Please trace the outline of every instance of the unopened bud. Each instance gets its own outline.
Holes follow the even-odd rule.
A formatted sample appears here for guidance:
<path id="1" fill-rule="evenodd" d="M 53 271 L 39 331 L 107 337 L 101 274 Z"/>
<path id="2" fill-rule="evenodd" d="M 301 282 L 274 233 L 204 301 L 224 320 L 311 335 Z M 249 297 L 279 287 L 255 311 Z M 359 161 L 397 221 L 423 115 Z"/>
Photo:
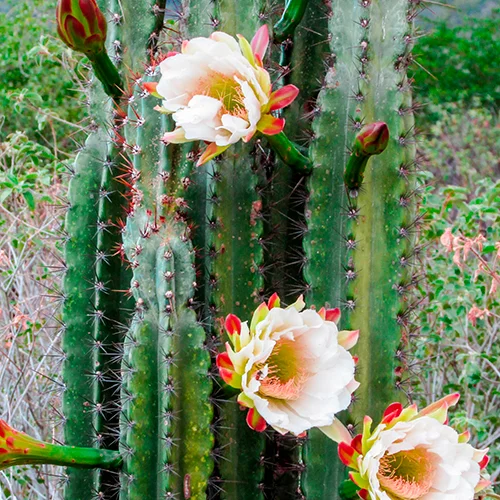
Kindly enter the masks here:
<path id="1" fill-rule="evenodd" d="M 59 0 L 57 6 L 56 14 L 58 34 L 65 44 L 73 50 L 87 54 L 93 54 L 103 51 L 107 32 L 107 23 L 103 14 L 97 5 L 95 0 Z"/>
<path id="2" fill-rule="evenodd" d="M 366 155 L 376 155 L 382 153 L 387 147 L 389 139 L 389 130 L 387 124 L 383 122 L 376 122 L 364 126 L 359 133 L 356 138 L 360 152 Z"/>

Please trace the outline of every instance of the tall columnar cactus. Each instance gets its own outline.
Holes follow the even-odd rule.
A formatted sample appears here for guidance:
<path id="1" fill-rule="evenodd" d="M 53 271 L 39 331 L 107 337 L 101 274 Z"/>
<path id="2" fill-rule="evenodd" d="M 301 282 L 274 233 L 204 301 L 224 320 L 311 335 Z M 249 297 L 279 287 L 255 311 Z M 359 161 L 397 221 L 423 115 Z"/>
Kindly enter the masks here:
<path id="1" fill-rule="evenodd" d="M 90 101 L 94 127 L 76 161 L 70 187 L 67 231 L 64 321 L 64 392 L 65 438 L 68 445 L 110 450 L 120 473 L 68 468 L 66 499 L 117 498 L 124 500 L 183 498 L 188 499 L 220 498 L 239 500 L 306 498 L 315 500 L 345 497 L 346 472 L 337 460 L 337 445 L 315 428 L 299 438 L 274 431 L 258 433 L 250 429 L 232 391 L 218 377 L 214 359 L 223 349 L 220 319 L 231 313 L 248 320 L 260 302 L 277 292 L 290 304 L 303 292 L 308 306 L 341 307 L 343 327 L 361 331 L 357 348 L 359 388 L 351 411 L 341 417 L 355 431 L 366 413 L 378 420 L 388 403 L 404 400 L 405 367 L 400 354 L 410 333 L 408 291 L 412 284 L 415 227 L 413 119 L 408 68 L 413 41 L 412 20 L 419 3 L 414 0 L 288 0 L 282 4 L 265 0 L 184 0 L 178 3 L 159 0 L 99 0 L 108 24 L 106 45 L 112 64 L 100 42 L 85 50 L 109 97 L 105 97 L 98 81 L 92 83 Z M 154 84 L 159 80 L 159 63 L 187 39 L 220 31 L 250 39 L 260 26 L 277 24 L 273 46 L 263 63 L 271 73 L 275 89 L 292 83 L 302 91 L 291 109 L 274 113 L 287 120 L 286 134 L 301 146 L 293 145 L 282 133 L 235 144 L 217 158 L 197 167 L 204 144 L 168 144 L 160 139 L 173 128 L 173 120 L 159 112 Z M 95 0 L 60 0 L 60 13 L 73 8 L 76 21 L 65 22 L 69 36 L 89 38 L 89 30 L 104 28 L 78 16 L 93 16 Z M 385 153 L 369 147 L 372 141 L 388 143 Z"/>

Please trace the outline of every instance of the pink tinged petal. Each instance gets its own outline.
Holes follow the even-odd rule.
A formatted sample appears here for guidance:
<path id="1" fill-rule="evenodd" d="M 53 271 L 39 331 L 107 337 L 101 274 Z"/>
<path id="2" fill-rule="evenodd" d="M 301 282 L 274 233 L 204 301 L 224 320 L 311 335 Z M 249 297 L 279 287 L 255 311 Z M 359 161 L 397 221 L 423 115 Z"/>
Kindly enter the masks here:
<path id="1" fill-rule="evenodd" d="M 446 396 L 443 398 L 431 404 L 425 408 L 421 410 L 418 414 L 419 417 L 424 416 L 428 416 L 437 420 L 442 423 L 446 422 L 447 418 L 447 411 L 449 407 L 456 405 L 460 397 L 460 393 L 455 393 Z"/>
<path id="2" fill-rule="evenodd" d="M 341 312 L 339 308 L 332 308 L 334 309 L 330 309 L 326 310 L 326 314 L 325 318 L 327 321 L 331 321 L 335 323 L 338 323 L 341 317 Z"/>
<path id="3" fill-rule="evenodd" d="M 255 130 L 253 131 L 243 138 L 243 142 L 246 143 L 247 143 L 252 139 L 256 132 Z"/>
<path id="4" fill-rule="evenodd" d="M 273 111 L 281 109 L 291 104 L 296 98 L 299 92 L 299 90 L 296 86 L 292 85 L 287 85 L 272 93 L 270 98 L 269 105 L 270 106 L 269 110 Z"/>
<path id="5" fill-rule="evenodd" d="M 261 303 L 254 313 L 251 321 L 250 330 L 254 334 L 256 330 L 256 325 L 265 319 L 269 312 L 269 309 L 266 303 Z"/>
<path id="6" fill-rule="evenodd" d="M 334 441 L 338 443 L 344 442 L 345 443 L 350 443 L 352 439 L 351 435 L 347 429 L 340 420 L 336 419 L 328 426 L 319 427 L 319 431 L 320 430 L 328 437 Z"/>
<path id="7" fill-rule="evenodd" d="M 165 133 L 161 140 L 164 144 L 170 144 L 168 143 L 179 144 L 187 142 L 189 142 L 190 141 L 185 138 L 185 134 L 183 129 L 179 127 L 174 130 L 175 131 Z"/>
<path id="8" fill-rule="evenodd" d="M 267 303 L 269 309 L 273 309 L 275 307 L 280 307 L 280 299 L 277 293 L 274 293 L 270 298 L 268 301 L 268 305 Z"/>
<path id="9" fill-rule="evenodd" d="M 458 435 L 458 442 L 461 443 L 466 443 L 470 440 L 471 436 L 469 429 Z"/>
<path id="10" fill-rule="evenodd" d="M 303 299 L 303 295 L 300 295 L 296 301 L 296 302 L 290 305 L 287 309 L 293 308 L 300 312 L 304 309 L 305 305 L 305 303 Z"/>
<path id="11" fill-rule="evenodd" d="M 404 421 L 405 422 L 412 420 L 418 415 L 418 409 L 416 404 L 415 403 L 404 409 L 400 416 L 398 418 L 398 422 Z"/>
<path id="12" fill-rule="evenodd" d="M 181 51 L 183 54 L 187 52 L 188 44 L 189 46 L 189 40 L 183 40 L 181 48 Z"/>
<path id="13" fill-rule="evenodd" d="M 232 314 L 228 314 L 226 317 L 225 322 L 225 328 L 228 334 L 231 336 L 235 334 L 240 335 L 241 331 L 241 321 L 236 315 Z"/>
<path id="14" fill-rule="evenodd" d="M 146 82 L 144 84 L 143 82 L 143 87 L 147 92 L 155 97 L 159 98 L 163 98 L 162 97 L 157 91 L 158 82 Z"/>
<path id="15" fill-rule="evenodd" d="M 345 330 L 338 333 L 338 342 L 344 349 L 349 350 L 356 345 L 359 338 L 359 330 L 349 331 Z"/>
<path id="16" fill-rule="evenodd" d="M 264 114 L 256 126 L 258 130 L 265 135 L 276 135 L 282 132 L 285 126 L 285 120 L 282 118 L 278 118 L 268 114 L 265 115 Z"/>
<path id="17" fill-rule="evenodd" d="M 327 308 L 323 307 L 318 311 L 318 315 L 324 320 L 326 320 L 326 309 Z M 311 307 L 313 307 L 312 305 Z"/>
<path id="18" fill-rule="evenodd" d="M 218 146 L 214 143 L 210 143 L 203 153 L 200 157 L 197 163 L 197 166 L 200 166 L 214 158 L 219 155 L 226 150 L 230 146 Z"/>
<path id="19" fill-rule="evenodd" d="M 262 432 L 266 430 L 267 424 L 264 418 L 259 414 L 255 408 L 250 408 L 247 414 L 246 420 L 249 427 L 258 432 Z"/>
<path id="20" fill-rule="evenodd" d="M 269 45 L 269 31 L 267 25 L 263 25 L 256 33 L 253 38 L 251 42 L 251 46 L 253 53 L 263 59 Z"/>
<path id="21" fill-rule="evenodd" d="M 220 376 L 226 383 L 232 387 L 237 388 L 241 388 L 241 375 L 237 374 L 234 370 L 234 366 L 227 352 L 223 352 L 218 354 L 216 358 L 216 364 L 219 371 Z"/>
<path id="22" fill-rule="evenodd" d="M 491 481 L 490 481 L 486 479 L 480 479 L 480 480 L 476 486 L 474 492 L 475 490 L 475 493 L 479 492 L 490 486 L 492 484 Z"/>
<path id="23" fill-rule="evenodd" d="M 383 424 L 388 424 L 401 415 L 403 408 L 402 404 L 398 402 L 395 402 L 388 406 L 383 415 L 383 418 L 381 422 Z"/>
<path id="24" fill-rule="evenodd" d="M 479 465 L 481 470 L 485 469 L 486 468 L 488 464 L 490 459 L 488 455 L 485 454 L 481 461 L 478 462 Z"/>
<path id="25" fill-rule="evenodd" d="M 244 393 L 243 392 L 238 395 L 237 401 L 240 406 L 247 408 L 253 408 L 254 404 L 253 400 Z"/>
<path id="26" fill-rule="evenodd" d="M 369 449 L 369 445 L 368 441 L 371 436 L 371 432 L 372 420 L 369 416 L 365 416 L 363 421 L 362 442 L 362 446 L 363 454 L 366 454 Z"/>
<path id="27" fill-rule="evenodd" d="M 357 459 L 359 455 L 354 448 L 345 442 L 340 442 L 338 446 L 338 455 L 342 463 L 347 466 L 351 468 L 355 468 L 357 463 Z"/>
<path id="28" fill-rule="evenodd" d="M 256 66 L 256 63 L 254 55 L 252 48 L 250 44 L 246 39 L 246 38 L 239 34 L 237 36 L 239 43 L 243 56 L 249 61 L 252 66 Z"/>

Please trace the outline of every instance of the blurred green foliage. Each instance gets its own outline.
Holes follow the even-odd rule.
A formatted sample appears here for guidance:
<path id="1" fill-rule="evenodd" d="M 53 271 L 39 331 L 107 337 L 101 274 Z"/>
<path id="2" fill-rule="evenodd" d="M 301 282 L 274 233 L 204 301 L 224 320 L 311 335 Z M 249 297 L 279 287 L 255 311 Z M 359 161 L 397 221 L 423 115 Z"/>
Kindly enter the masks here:
<path id="1" fill-rule="evenodd" d="M 452 423 L 462 431 L 468 426 L 474 437 L 474 444 L 490 447 L 492 460 L 488 469 L 498 482 L 500 473 L 500 345 L 497 338 L 500 327 L 500 285 L 497 292 L 491 293 L 492 278 L 482 269 L 475 277 L 475 271 L 480 267 L 478 258 L 471 252 L 460 268 L 453 260 L 453 252 L 449 253 L 439 240 L 446 228 L 451 228 L 453 234 L 472 238 L 482 235 L 486 240 L 480 254 L 490 268 L 500 273 L 499 249 L 495 245 L 500 239 L 500 125 L 496 116 L 487 109 L 471 109 L 464 105 L 455 104 L 446 106 L 432 106 L 431 110 L 437 118 L 436 123 L 431 126 L 427 140 L 421 144 L 420 151 L 424 157 L 426 170 L 422 172 L 422 179 L 429 183 L 423 194 L 422 213 L 428 218 L 419 239 L 426 246 L 421 256 L 421 272 L 426 275 L 419 288 L 420 301 L 416 321 L 421 328 L 420 333 L 414 340 L 416 360 L 411 361 L 419 381 L 414 387 L 421 406 L 447 393 L 459 392 L 463 395 L 457 409 L 450 414 Z M 474 306 L 491 312 L 474 323 L 468 315 Z"/>
<path id="2" fill-rule="evenodd" d="M 428 35 L 419 38 L 415 52 L 416 60 L 419 66 L 415 75 L 417 99 L 423 103 L 432 102 L 436 104 L 450 102 L 463 102 L 469 105 L 476 101 L 482 106 L 493 107 L 498 110 L 500 103 L 500 80 L 498 76 L 500 72 L 500 9 L 492 11 L 491 15 L 485 18 L 466 18 L 463 24 L 454 27 L 442 21 L 430 27 Z"/>
<path id="3" fill-rule="evenodd" d="M 8 10 L 0 15 L 0 106 L 0 137 L 5 138 L 10 134 L 18 131 L 24 133 L 28 138 L 57 150 L 73 150 L 72 135 L 81 128 L 77 124 L 83 119 L 84 113 L 78 80 L 75 74 L 79 68 L 80 58 L 69 50 L 57 39 L 54 18 L 54 3 L 42 0 L 8 1 Z"/>

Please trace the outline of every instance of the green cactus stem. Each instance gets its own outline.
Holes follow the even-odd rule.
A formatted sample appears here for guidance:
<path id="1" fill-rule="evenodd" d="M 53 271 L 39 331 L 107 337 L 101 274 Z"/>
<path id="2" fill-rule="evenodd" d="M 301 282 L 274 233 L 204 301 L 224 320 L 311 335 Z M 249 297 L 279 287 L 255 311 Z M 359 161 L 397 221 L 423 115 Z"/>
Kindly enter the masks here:
<path id="1" fill-rule="evenodd" d="M 42 442 L 12 428 L 4 421 L 0 419 L 0 470 L 20 465 L 48 464 L 66 466 L 73 468 L 98 468 L 117 469 L 121 466 L 122 460 L 120 454 L 115 451 L 69 446 L 63 446 Z"/>
<path id="2" fill-rule="evenodd" d="M 297 172 L 303 175 L 311 173 L 312 167 L 310 160 L 303 154 L 299 151 L 298 146 L 288 139 L 284 132 L 274 135 L 266 136 L 267 141 L 271 147 L 279 156 L 281 160 Z"/>
<path id="3" fill-rule="evenodd" d="M 357 374 L 361 387 L 356 392 L 351 414 L 343 416 L 345 423 L 356 425 L 367 414 L 379 419 L 385 404 L 405 398 L 399 386 L 397 352 L 404 336 L 408 308 L 406 298 L 398 290 L 407 290 L 411 282 L 408 263 L 412 255 L 412 237 L 409 231 L 415 219 L 414 206 L 404 194 L 411 191 L 412 176 L 401 176 L 401 167 L 412 163 L 411 126 L 399 109 L 408 107 L 406 67 L 411 46 L 406 41 L 413 28 L 406 21 L 411 4 L 397 0 L 385 0 L 377 2 L 349 2 L 338 0 L 332 2 L 329 20 L 331 63 L 317 102 L 318 113 L 313 123 L 314 138 L 309 152 L 315 169 L 309 181 L 310 197 L 307 208 L 309 230 L 303 242 L 307 257 L 305 276 L 311 288 L 307 299 L 312 303 L 342 307 L 341 328 L 360 329 L 360 341 L 354 352 L 360 357 Z M 305 469 L 303 485 L 306 496 L 319 499 L 339 499 L 338 488 L 345 476 L 345 470 L 335 458 L 335 446 L 317 431 L 312 431 L 304 453 Z M 353 135 L 363 127 L 363 122 L 385 121 L 391 135 L 386 151 L 366 164 L 365 179 L 357 197 L 350 196 L 343 181 L 345 165 L 349 163 L 348 148 L 354 141 Z M 359 187 L 361 179 L 359 170 L 357 175 L 346 177 Z M 333 457 L 327 467 L 320 456 Z"/>
<path id="4" fill-rule="evenodd" d="M 306 10 L 309 0 L 286 0 L 284 11 L 281 18 L 274 26 L 274 37 L 277 42 L 283 42 L 287 39 L 292 37 L 296 28 L 300 23 Z"/>
<path id="5" fill-rule="evenodd" d="M 64 436 L 67 445 L 93 447 L 96 438 L 93 425 L 94 412 L 93 401 L 94 385 L 90 376 L 95 371 L 93 323 L 92 319 L 94 299 L 94 289 L 88 285 L 94 281 L 95 269 L 95 229 L 97 222 L 96 205 L 99 199 L 100 180 L 106 156 L 107 142 L 104 131 L 100 129 L 88 137 L 83 150 L 77 156 L 69 190 L 69 208 L 66 217 L 65 229 L 68 236 L 65 253 L 65 258 L 67 271 L 64 278 L 65 299 L 63 309 L 64 336 L 62 346 L 65 356 L 62 375 L 65 388 L 63 396 L 63 412 L 65 416 Z M 78 471 L 71 468 L 67 471 L 69 478 L 66 487 L 67 498 L 74 500 L 88 498 L 88 494 L 94 487 L 95 472 L 91 471 Z"/>
<path id="6" fill-rule="evenodd" d="M 104 92 L 113 99 L 118 102 L 123 95 L 124 87 L 123 82 L 116 67 L 111 60 L 107 52 L 104 50 L 93 54 L 87 54 L 88 57 L 94 71 L 96 78 L 102 83 Z"/>

